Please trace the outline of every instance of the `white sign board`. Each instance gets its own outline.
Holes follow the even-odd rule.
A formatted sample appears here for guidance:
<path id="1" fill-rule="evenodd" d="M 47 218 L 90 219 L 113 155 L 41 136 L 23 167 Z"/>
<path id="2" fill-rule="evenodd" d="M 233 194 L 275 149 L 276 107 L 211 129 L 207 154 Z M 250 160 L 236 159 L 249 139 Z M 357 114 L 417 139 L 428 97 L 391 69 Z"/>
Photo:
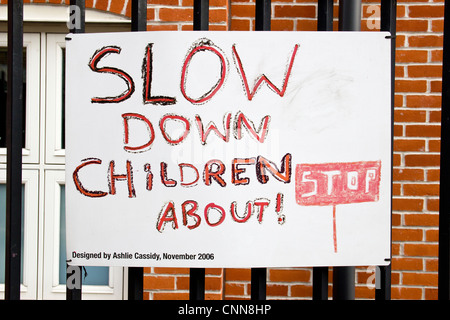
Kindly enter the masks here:
<path id="1" fill-rule="evenodd" d="M 67 35 L 66 102 L 66 195 L 67 255 L 73 265 L 207 267 L 256 267 L 386 265 L 390 257 L 391 144 L 390 40 L 382 32 L 146 32 Z"/>

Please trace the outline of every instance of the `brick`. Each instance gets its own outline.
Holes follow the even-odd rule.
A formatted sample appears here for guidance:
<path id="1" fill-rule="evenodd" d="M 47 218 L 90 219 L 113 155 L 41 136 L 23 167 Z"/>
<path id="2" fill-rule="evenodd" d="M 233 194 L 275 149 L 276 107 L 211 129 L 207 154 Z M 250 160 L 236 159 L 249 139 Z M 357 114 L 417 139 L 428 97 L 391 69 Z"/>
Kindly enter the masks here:
<path id="1" fill-rule="evenodd" d="M 441 97 L 436 95 L 427 95 L 429 96 L 421 95 L 408 95 L 406 98 L 406 106 L 412 108 L 416 107 L 421 108 L 440 108 L 441 104 Z M 440 80 L 438 85 L 442 86 Z"/>
<path id="2" fill-rule="evenodd" d="M 400 257 L 398 258 L 393 258 L 392 261 L 392 270 L 398 270 L 417 271 L 422 271 L 424 266 L 423 259 L 421 258 L 410 258 Z"/>
<path id="3" fill-rule="evenodd" d="M 434 81 L 430 81 L 430 85 L 431 89 L 430 88 L 431 93 L 441 93 L 442 91 L 442 81 L 440 80 L 432 80 Z"/>
<path id="4" fill-rule="evenodd" d="M 438 300 L 438 289 L 432 288 L 425 288 L 425 295 L 424 299 L 427 300 Z"/>
<path id="5" fill-rule="evenodd" d="M 405 272 L 403 275 L 403 284 L 408 285 L 433 286 L 437 286 L 438 276 L 436 273 L 415 273 Z"/>
<path id="6" fill-rule="evenodd" d="M 226 9 L 210 9 L 209 12 L 209 22 L 211 23 L 215 23 L 226 22 L 227 20 L 227 13 Z"/>
<path id="7" fill-rule="evenodd" d="M 179 4 L 178 0 L 147 0 L 147 4 L 150 5 L 156 5 L 173 6 L 178 6 Z"/>
<path id="8" fill-rule="evenodd" d="M 422 289 L 418 288 L 404 287 L 392 287 L 391 290 L 391 297 L 392 299 L 411 300 L 418 300 L 422 299 Z"/>
<path id="9" fill-rule="evenodd" d="M 120 14 L 121 14 L 124 8 L 125 0 L 113 0 L 115 1 L 111 1 L 110 7 L 109 11 L 113 13 Z M 147 18 L 152 20 L 155 18 L 151 19 L 151 17 L 147 16 Z"/>
<path id="10" fill-rule="evenodd" d="M 241 296 L 245 294 L 245 289 L 246 285 L 242 283 L 225 282 L 225 290 L 226 296 Z"/>
<path id="11" fill-rule="evenodd" d="M 292 285 L 291 288 L 291 296 L 294 297 L 311 297 L 312 295 L 312 286 L 308 285 Z"/>
<path id="12" fill-rule="evenodd" d="M 315 20 L 299 20 L 295 23 L 297 24 L 296 29 L 298 31 L 316 31 L 317 29 L 317 20 L 313 19 Z"/>
<path id="13" fill-rule="evenodd" d="M 439 240 L 439 230 L 435 229 L 437 230 L 426 230 L 425 235 L 425 240 L 428 242 L 438 242 Z M 432 271 L 436 271 L 438 270 L 434 270 Z"/>
<path id="14" fill-rule="evenodd" d="M 426 256 L 437 257 L 438 255 L 438 245 L 436 244 L 413 244 L 405 243 L 404 246 L 404 252 L 406 256 L 418 256 L 422 257 Z"/>
<path id="15" fill-rule="evenodd" d="M 408 137 L 440 137 L 441 132 L 441 128 L 440 125 L 406 125 L 405 128 L 405 135 Z"/>
<path id="16" fill-rule="evenodd" d="M 419 229 L 412 229 L 398 228 L 394 228 L 392 231 L 392 241 L 400 241 L 404 242 L 409 241 L 421 241 L 423 238 L 423 231 Z"/>
<path id="17" fill-rule="evenodd" d="M 408 214 L 404 216 L 405 225 L 408 226 L 420 226 L 431 227 L 438 226 L 439 224 L 439 215 L 435 214 Z"/>
<path id="18" fill-rule="evenodd" d="M 171 276 L 155 276 L 151 275 L 149 276 L 145 276 L 144 279 L 144 287 L 148 289 L 174 289 L 175 287 L 175 278 Z"/>
<path id="19" fill-rule="evenodd" d="M 393 179 L 396 181 L 423 181 L 424 177 L 424 170 L 422 169 L 401 168 L 400 168 L 394 168 L 393 173 Z"/>
<path id="20" fill-rule="evenodd" d="M 97 0 L 95 4 L 95 7 L 96 9 L 106 11 L 108 7 L 108 2 L 110 1 L 106 0 Z"/>
<path id="21" fill-rule="evenodd" d="M 427 62 L 428 58 L 428 51 L 426 50 L 410 50 L 404 49 L 406 50 L 396 50 L 396 63 L 401 63 L 414 62 L 418 63 L 423 62 Z"/>
<path id="22" fill-rule="evenodd" d="M 176 291 L 174 292 L 154 292 L 153 295 L 154 300 L 188 300 L 189 298 L 189 294 L 188 292 L 184 292 Z"/>
<path id="23" fill-rule="evenodd" d="M 429 211 L 435 211 L 435 212 L 439 211 L 439 200 L 437 199 L 427 199 L 426 202 L 426 209 Z"/>
<path id="24" fill-rule="evenodd" d="M 189 277 L 187 276 L 178 276 L 180 277 L 176 277 L 176 286 L 177 290 L 189 290 Z"/>
<path id="25" fill-rule="evenodd" d="M 394 113 L 394 118 L 395 122 L 425 122 L 427 117 L 427 115 L 426 111 L 418 110 L 414 110 L 396 109 Z"/>
<path id="26" fill-rule="evenodd" d="M 423 138 L 422 140 L 416 139 L 395 139 L 394 142 L 394 150 L 397 151 L 425 151 L 425 141 Z"/>
<path id="27" fill-rule="evenodd" d="M 147 31 L 173 31 L 178 30 L 178 26 L 174 24 L 172 25 L 171 23 L 170 25 L 166 24 L 160 25 L 156 25 L 148 24 L 147 27 Z"/>
<path id="28" fill-rule="evenodd" d="M 284 17 L 284 18 L 288 17 L 295 18 L 315 18 L 316 16 L 316 7 L 313 5 L 275 5 L 274 12 L 274 14 L 273 12 L 275 18 L 280 17 Z"/>
<path id="29" fill-rule="evenodd" d="M 270 281 L 279 282 L 289 281 L 298 282 L 303 282 L 310 281 L 311 277 L 311 271 L 307 270 L 295 269 L 291 270 L 287 269 L 271 269 L 269 275 L 269 279 Z"/>
<path id="30" fill-rule="evenodd" d="M 437 35 L 412 35 L 408 37 L 409 46 L 412 47 L 442 47 L 443 43 L 443 36 Z"/>
<path id="31" fill-rule="evenodd" d="M 193 16 L 193 9 L 191 8 L 187 9 L 183 8 L 179 9 L 180 8 L 160 8 L 159 11 L 159 19 L 162 21 L 168 21 L 172 22 L 176 21 L 185 22 L 192 22 Z"/>
<path id="32" fill-rule="evenodd" d="M 396 24 L 397 28 L 397 32 L 414 32 L 412 31 L 419 32 L 424 32 L 428 31 L 428 21 L 426 20 L 407 20 L 399 19 Z"/>
<path id="33" fill-rule="evenodd" d="M 254 17 L 255 13 L 255 6 L 251 4 L 232 4 L 231 7 L 231 16 L 234 17 L 241 17 L 239 18 L 246 17 L 244 18 L 250 17 Z"/>
<path id="34" fill-rule="evenodd" d="M 444 19 L 433 19 L 431 22 L 431 31 L 434 32 L 443 32 L 444 30 Z"/>
<path id="35" fill-rule="evenodd" d="M 222 277 L 205 277 L 205 290 L 210 290 L 214 291 L 221 290 L 222 288 Z"/>
<path id="36" fill-rule="evenodd" d="M 283 296 L 288 296 L 289 286 L 285 285 L 275 284 L 267 283 L 266 288 L 268 297 L 269 296 L 274 296 L 272 297 Z"/>
<path id="37" fill-rule="evenodd" d="M 435 196 L 439 195 L 439 185 L 435 184 L 405 184 L 403 187 L 404 195 L 407 196 Z"/>
<path id="38" fill-rule="evenodd" d="M 225 272 L 227 282 L 228 281 L 249 281 L 251 278 L 251 270 L 249 269 L 235 268 L 227 268 Z"/>
<path id="39" fill-rule="evenodd" d="M 245 30 L 249 31 L 251 27 L 251 21 L 248 19 L 237 19 L 233 18 L 231 21 L 230 31 L 231 30 Z"/>
<path id="40" fill-rule="evenodd" d="M 430 111 L 429 113 L 430 117 L 429 118 L 429 122 L 439 122 L 440 124 L 441 120 L 441 112 L 440 110 L 438 111 Z"/>
<path id="41" fill-rule="evenodd" d="M 428 168 L 427 173 L 426 181 L 433 182 L 439 182 L 440 178 L 440 170 L 438 169 L 429 169 Z"/>
<path id="42" fill-rule="evenodd" d="M 414 18 L 422 18 L 439 17 L 439 18 L 444 16 L 444 6 L 440 4 L 438 5 L 419 5 L 409 6 L 409 17 Z"/>
<path id="43" fill-rule="evenodd" d="M 442 62 L 443 60 L 443 50 L 432 50 L 431 53 L 431 62 Z"/>
<path id="44" fill-rule="evenodd" d="M 189 268 L 165 268 L 155 267 L 154 269 L 154 273 L 161 274 L 174 274 L 185 275 L 189 274 Z"/>
<path id="45" fill-rule="evenodd" d="M 392 207 L 394 211 L 422 211 L 424 206 L 424 200 L 422 199 L 410 198 L 393 198 L 392 201 Z"/>
<path id="46" fill-rule="evenodd" d="M 407 154 L 409 155 L 405 155 L 405 165 L 409 167 L 422 166 L 420 167 L 433 166 L 439 166 L 440 164 L 440 155 L 438 154 Z"/>
<path id="47" fill-rule="evenodd" d="M 415 78 L 420 77 L 442 77 L 442 66 L 438 65 L 410 65 L 412 66 L 408 66 L 408 76 L 411 77 Z"/>
<path id="48" fill-rule="evenodd" d="M 396 79 L 395 82 L 395 90 L 397 93 L 402 92 L 425 92 L 427 89 L 427 84 L 426 80 L 402 80 Z"/>

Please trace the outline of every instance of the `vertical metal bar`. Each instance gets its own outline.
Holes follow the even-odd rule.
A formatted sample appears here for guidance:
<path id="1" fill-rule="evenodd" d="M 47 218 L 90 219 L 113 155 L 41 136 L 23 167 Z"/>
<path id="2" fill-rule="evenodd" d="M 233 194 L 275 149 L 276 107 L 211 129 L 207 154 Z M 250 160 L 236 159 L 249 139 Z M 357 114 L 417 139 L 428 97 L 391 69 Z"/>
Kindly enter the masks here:
<path id="1" fill-rule="evenodd" d="M 143 300 L 143 267 L 129 267 L 128 270 L 128 300 Z"/>
<path id="2" fill-rule="evenodd" d="M 70 14 L 71 24 L 70 33 L 84 33 L 85 31 L 85 0 L 70 0 L 71 11 Z"/>
<path id="3" fill-rule="evenodd" d="M 255 31 L 271 31 L 271 0 L 261 0 L 255 2 Z M 251 300 L 266 300 L 266 282 L 267 268 L 251 268 Z"/>
<path id="4" fill-rule="evenodd" d="M 204 300 L 205 298 L 205 268 L 191 268 L 190 270 L 189 287 L 189 299 L 192 300 Z"/>
<path id="5" fill-rule="evenodd" d="M 446 0 L 444 11 L 444 28 L 443 51 L 442 93 L 441 137 L 440 174 L 439 220 L 439 251 L 438 274 L 438 300 L 450 300 L 450 169 L 449 165 L 450 139 L 450 49 L 450 2 Z"/>
<path id="6" fill-rule="evenodd" d="M 318 15 L 317 30 L 320 31 L 333 31 L 333 0 L 318 0 Z"/>
<path id="7" fill-rule="evenodd" d="M 328 267 L 313 267 L 313 280 L 312 284 L 313 288 L 313 300 L 328 300 Z M 334 3 L 333 0 L 318 0 L 318 8 L 317 31 L 333 31 L 333 7 Z"/>
<path id="8" fill-rule="evenodd" d="M 355 267 L 333 267 L 333 299 L 338 300 L 353 300 L 355 297 Z M 361 0 L 339 0 L 339 31 L 360 31 L 361 27 Z"/>
<path id="9" fill-rule="evenodd" d="M 131 31 L 146 31 L 147 25 L 147 1 L 145 0 L 132 0 L 131 7 Z"/>
<path id="10" fill-rule="evenodd" d="M 361 27 L 361 0 L 339 0 L 339 31 L 360 31 Z"/>
<path id="11" fill-rule="evenodd" d="M 66 300 L 82 300 L 82 266 L 73 266 L 70 268 L 66 264 Z M 85 33 L 85 0 L 70 0 L 70 14 L 69 18 L 70 26 L 70 33 Z M 73 277 L 78 277 L 78 279 L 74 281 Z M 74 283 L 79 285 L 77 287 Z M 69 271 L 73 269 L 73 272 Z"/>
<path id="12" fill-rule="evenodd" d="M 128 300 L 143 300 L 144 267 L 128 267 Z M 134 32 L 142 31 L 146 31 L 147 25 L 147 0 L 132 0 L 131 5 L 131 31 Z"/>
<path id="13" fill-rule="evenodd" d="M 315 300 L 328 300 L 328 267 L 314 267 L 313 270 L 313 294 L 312 299 Z"/>
<path id="14" fill-rule="evenodd" d="M 393 141 L 394 119 L 394 108 L 395 86 L 395 61 L 396 41 L 395 43 L 396 35 L 396 18 L 397 0 L 381 0 L 381 12 L 380 31 L 387 31 L 391 33 L 390 37 L 391 45 L 391 120 L 391 132 L 392 142 L 391 140 L 392 149 L 391 153 L 393 158 Z M 387 266 L 381 266 L 376 269 L 377 276 L 380 280 L 380 286 L 375 288 L 375 300 L 391 300 L 391 265 Z M 392 175 L 392 167 L 391 169 L 391 177 Z M 392 206 L 392 200 L 391 202 L 391 208 Z"/>
<path id="15" fill-rule="evenodd" d="M 189 284 L 190 282 L 189 297 L 190 300 L 204 300 L 205 296 L 205 268 L 190 268 L 190 277 Z M 205 31 L 209 30 L 209 0 L 194 0 L 194 6 L 193 29 L 197 31 Z"/>
<path id="16" fill-rule="evenodd" d="M 21 254 L 21 229 L 22 219 L 21 215 L 22 197 L 22 148 L 23 104 L 23 1 L 8 1 L 8 70 L 7 115 L 7 130 L 6 134 L 7 152 L 7 188 L 6 229 L 5 272 L 5 299 L 10 300 L 20 300 L 20 292 Z"/>
<path id="17" fill-rule="evenodd" d="M 270 31 L 271 29 L 271 0 L 259 0 L 261 1 L 256 1 L 255 6 L 255 30 L 258 31 Z"/>
<path id="18" fill-rule="evenodd" d="M 376 268 L 376 283 L 375 296 L 375 300 L 390 300 L 391 298 L 391 266 L 390 264 L 386 266 L 380 266 Z"/>
<path id="19" fill-rule="evenodd" d="M 266 300 L 266 281 L 267 269 L 265 268 L 252 268 L 251 271 L 251 300 Z"/>
<path id="20" fill-rule="evenodd" d="M 355 267 L 333 267 L 333 300 L 355 300 Z"/>
<path id="21" fill-rule="evenodd" d="M 199 30 L 203 30 L 205 31 L 209 29 L 209 0 L 194 0 L 194 10 L 193 25 L 193 29 L 197 31 Z"/>

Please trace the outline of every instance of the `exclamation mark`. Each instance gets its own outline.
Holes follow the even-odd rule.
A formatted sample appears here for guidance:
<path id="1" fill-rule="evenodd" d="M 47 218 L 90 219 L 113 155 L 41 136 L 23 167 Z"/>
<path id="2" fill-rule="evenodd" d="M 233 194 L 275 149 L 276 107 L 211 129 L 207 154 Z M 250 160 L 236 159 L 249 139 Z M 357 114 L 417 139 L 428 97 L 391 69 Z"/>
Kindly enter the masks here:
<path id="1" fill-rule="evenodd" d="M 285 223 L 285 215 L 283 214 L 281 214 L 283 207 L 283 194 L 279 193 L 278 192 L 276 199 L 276 212 L 278 216 L 278 223 L 281 225 Z"/>

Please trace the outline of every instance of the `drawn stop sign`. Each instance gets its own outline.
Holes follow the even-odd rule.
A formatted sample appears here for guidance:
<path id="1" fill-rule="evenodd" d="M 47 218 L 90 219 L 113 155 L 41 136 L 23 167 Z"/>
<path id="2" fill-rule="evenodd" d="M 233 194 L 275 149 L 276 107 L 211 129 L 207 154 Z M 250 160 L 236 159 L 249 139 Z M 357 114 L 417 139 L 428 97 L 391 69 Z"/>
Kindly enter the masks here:
<path id="1" fill-rule="evenodd" d="M 336 205 L 341 204 L 346 204 L 378 201 L 379 197 L 379 193 L 381 161 L 369 161 L 367 162 L 335 163 L 313 164 L 299 164 L 296 166 L 295 179 L 295 195 L 297 204 L 304 206 L 333 206 L 333 239 L 335 252 L 337 252 L 336 221 Z"/>

